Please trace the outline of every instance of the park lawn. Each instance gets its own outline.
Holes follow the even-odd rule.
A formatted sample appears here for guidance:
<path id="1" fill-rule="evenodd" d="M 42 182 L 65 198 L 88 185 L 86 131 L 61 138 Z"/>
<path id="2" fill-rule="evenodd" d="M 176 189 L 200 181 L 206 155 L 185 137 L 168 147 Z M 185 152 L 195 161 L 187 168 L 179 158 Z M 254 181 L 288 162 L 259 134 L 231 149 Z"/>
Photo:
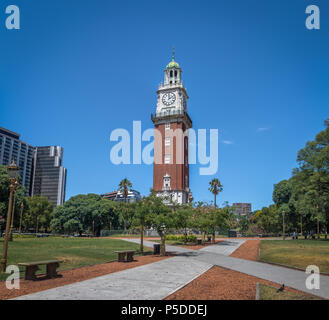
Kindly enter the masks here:
<path id="1" fill-rule="evenodd" d="M 30 262 L 56 259 L 63 260 L 58 270 L 65 270 L 89 265 L 93 265 L 111 261 L 117 259 L 117 255 L 114 251 L 127 250 L 136 250 L 136 254 L 140 253 L 139 248 L 139 244 L 132 243 L 118 239 L 76 238 L 25 238 L 21 239 L 16 239 L 12 242 L 9 241 L 7 266 L 23 262 Z M 3 251 L 3 239 L 0 242 L 0 250 L 1 256 Z M 7 276 L 0 273 L 0 280 L 4 280 Z M 43 266 L 38 273 L 45 273 L 45 266 Z M 24 274 L 24 267 L 20 268 L 22 277 Z M 145 252 L 150 251 L 150 249 L 145 248 Z"/>
<path id="2" fill-rule="evenodd" d="M 290 292 L 288 291 L 278 292 L 278 289 L 276 288 L 265 284 L 259 283 L 259 299 L 262 300 L 324 300 L 324 299 L 309 294 L 305 294 L 297 292 Z"/>
<path id="3" fill-rule="evenodd" d="M 280 264 L 300 268 L 304 270 L 310 265 L 317 265 L 322 273 L 329 273 L 329 241 L 321 240 L 271 240 L 263 240 L 260 244 L 260 252 L 259 261 Z"/>

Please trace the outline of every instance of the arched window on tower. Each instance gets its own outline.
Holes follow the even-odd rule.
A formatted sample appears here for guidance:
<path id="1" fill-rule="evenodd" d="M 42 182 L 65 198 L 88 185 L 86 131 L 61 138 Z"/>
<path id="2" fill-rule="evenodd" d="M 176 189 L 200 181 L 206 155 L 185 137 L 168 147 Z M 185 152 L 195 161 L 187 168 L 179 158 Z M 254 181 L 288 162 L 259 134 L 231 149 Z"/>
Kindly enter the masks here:
<path id="1" fill-rule="evenodd" d="M 171 69 L 170 74 L 171 79 L 173 76 L 173 71 Z"/>

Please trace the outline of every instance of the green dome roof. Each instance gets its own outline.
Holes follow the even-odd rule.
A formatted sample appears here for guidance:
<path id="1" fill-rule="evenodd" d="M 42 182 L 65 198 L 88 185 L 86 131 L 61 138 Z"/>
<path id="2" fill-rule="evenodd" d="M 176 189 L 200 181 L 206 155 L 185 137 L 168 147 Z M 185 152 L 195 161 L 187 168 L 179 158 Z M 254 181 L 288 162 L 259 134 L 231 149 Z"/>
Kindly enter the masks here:
<path id="1" fill-rule="evenodd" d="M 174 58 L 167 66 L 166 69 L 175 68 L 180 68 L 180 66 L 175 60 L 174 62 Z"/>

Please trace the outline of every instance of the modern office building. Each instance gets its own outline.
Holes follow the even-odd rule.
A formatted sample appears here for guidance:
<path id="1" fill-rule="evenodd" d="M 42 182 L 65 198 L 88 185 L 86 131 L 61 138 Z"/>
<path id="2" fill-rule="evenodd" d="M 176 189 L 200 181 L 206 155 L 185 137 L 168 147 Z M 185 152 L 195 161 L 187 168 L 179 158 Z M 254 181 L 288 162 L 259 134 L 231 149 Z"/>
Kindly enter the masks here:
<path id="1" fill-rule="evenodd" d="M 33 162 L 34 152 L 34 148 L 28 144 L 20 140 L 20 134 L 11 131 L 4 128 L 0 127 L 0 165 L 10 165 L 13 159 L 19 167 L 20 171 L 21 183 L 25 188 L 27 196 L 31 194 L 32 178 Z"/>
<path id="2" fill-rule="evenodd" d="M 62 166 L 63 156 L 63 148 L 58 146 L 49 146 L 45 147 L 35 147 L 34 166 L 32 192 L 32 196 L 44 196 L 48 198 L 56 206 L 63 204 L 65 200 L 66 176 L 66 169 Z"/>
<path id="3" fill-rule="evenodd" d="M 234 210 L 234 214 L 240 216 L 244 216 L 248 215 L 252 212 L 252 208 L 251 203 L 233 203 Z"/>
<path id="4" fill-rule="evenodd" d="M 4 128 L 0 127 L 0 165 L 8 165 L 14 160 L 19 167 L 20 170 L 21 184 L 25 187 L 26 195 L 33 196 L 46 196 L 55 206 L 63 204 L 65 200 L 66 178 L 66 169 L 62 167 L 63 155 L 63 148 L 58 146 L 42 147 L 34 147 L 20 140 L 20 134 L 16 133 Z"/>
<path id="5" fill-rule="evenodd" d="M 132 202 L 136 202 L 140 200 L 141 200 L 141 193 L 135 190 L 129 190 L 128 195 L 126 200 L 123 196 L 123 195 L 122 191 L 116 191 L 108 193 L 101 195 L 104 199 L 106 199 L 119 202 L 123 202 L 125 201 L 130 203 Z"/>

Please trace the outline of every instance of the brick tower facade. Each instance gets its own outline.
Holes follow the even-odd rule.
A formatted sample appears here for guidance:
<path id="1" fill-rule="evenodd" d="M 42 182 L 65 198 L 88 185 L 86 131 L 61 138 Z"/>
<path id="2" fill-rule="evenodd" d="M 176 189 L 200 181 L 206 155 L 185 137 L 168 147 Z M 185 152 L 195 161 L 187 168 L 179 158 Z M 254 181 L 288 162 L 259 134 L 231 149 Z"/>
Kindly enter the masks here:
<path id="1" fill-rule="evenodd" d="M 169 197 L 174 201 L 180 204 L 188 203 L 191 194 L 189 186 L 189 174 L 188 151 L 189 140 L 188 133 L 188 129 L 192 127 L 192 122 L 187 112 L 187 102 L 189 97 L 181 79 L 182 71 L 179 65 L 175 60 L 174 54 L 172 60 L 167 66 L 165 70 L 165 79 L 163 84 L 161 83 L 157 91 L 157 102 L 156 113 L 151 115 L 155 130 L 154 135 L 154 163 L 153 188 L 160 197 Z"/>

